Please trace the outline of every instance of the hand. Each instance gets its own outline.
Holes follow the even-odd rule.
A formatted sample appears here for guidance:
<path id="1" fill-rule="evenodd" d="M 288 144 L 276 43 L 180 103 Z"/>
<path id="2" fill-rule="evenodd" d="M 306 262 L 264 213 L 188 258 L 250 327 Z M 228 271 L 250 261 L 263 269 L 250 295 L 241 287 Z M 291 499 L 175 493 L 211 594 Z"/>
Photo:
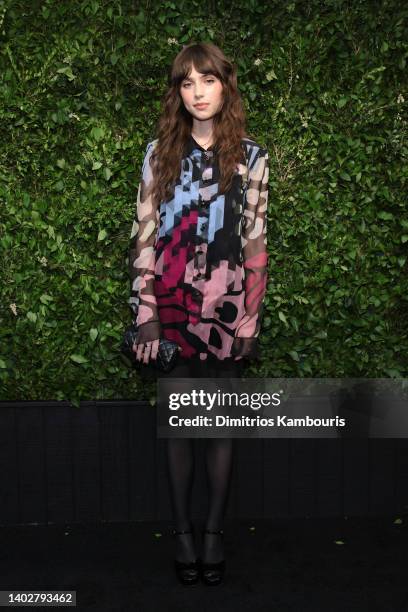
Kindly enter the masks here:
<path id="1" fill-rule="evenodd" d="M 136 354 L 136 360 L 139 361 L 143 359 L 143 363 L 147 364 L 151 357 L 154 361 L 157 357 L 159 345 L 159 339 L 153 341 L 147 342 L 144 344 L 134 344 L 132 349 Z"/>

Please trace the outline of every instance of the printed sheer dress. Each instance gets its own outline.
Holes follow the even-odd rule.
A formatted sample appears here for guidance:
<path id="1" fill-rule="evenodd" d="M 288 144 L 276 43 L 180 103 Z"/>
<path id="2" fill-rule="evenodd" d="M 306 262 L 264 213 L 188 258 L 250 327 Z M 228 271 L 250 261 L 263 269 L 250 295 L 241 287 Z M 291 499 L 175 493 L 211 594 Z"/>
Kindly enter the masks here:
<path id="1" fill-rule="evenodd" d="M 149 161 L 157 139 L 147 145 L 137 197 L 135 217 L 130 238 L 129 267 L 131 290 L 129 302 L 135 323 L 139 326 L 138 344 L 164 337 L 176 341 L 181 347 L 181 357 L 205 360 L 210 355 L 220 360 L 239 355 L 248 358 L 259 358 L 258 336 L 260 331 L 267 276 L 267 255 L 266 246 L 268 187 L 268 152 L 249 137 L 241 140 L 247 162 L 237 166 L 232 185 L 227 193 L 219 194 L 219 171 L 215 146 L 205 150 L 190 135 L 172 198 L 164 202 L 155 210 L 147 190 L 153 178 Z"/>

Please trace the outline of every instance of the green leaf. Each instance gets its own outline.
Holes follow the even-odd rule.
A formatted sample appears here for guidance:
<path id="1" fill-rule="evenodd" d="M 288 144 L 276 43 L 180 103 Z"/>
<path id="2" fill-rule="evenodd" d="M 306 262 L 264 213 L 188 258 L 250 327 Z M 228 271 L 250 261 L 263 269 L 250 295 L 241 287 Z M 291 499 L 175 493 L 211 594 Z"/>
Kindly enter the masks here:
<path id="1" fill-rule="evenodd" d="M 74 73 L 73 75 L 71 66 L 65 66 L 67 67 L 63 67 L 57 70 L 57 73 L 62 74 L 64 74 L 69 79 L 67 80 L 71 81 L 75 79 Z"/>
<path id="2" fill-rule="evenodd" d="M 272 80 L 277 79 L 276 73 L 275 73 L 273 69 L 272 69 L 268 71 L 269 72 L 265 74 L 267 81 L 271 81 Z"/>
<path id="3" fill-rule="evenodd" d="M 378 218 L 384 220 L 390 220 L 394 219 L 394 215 L 392 213 L 385 211 L 380 211 L 378 214 Z"/>
<path id="4" fill-rule="evenodd" d="M 90 132 L 91 138 L 98 142 L 105 136 L 105 132 L 103 128 L 101 127 L 93 127 Z"/>
<path id="5" fill-rule="evenodd" d="M 78 354 L 71 354 L 70 357 L 71 360 L 75 362 L 80 364 L 89 362 L 88 361 L 88 359 L 82 355 Z"/>
<path id="6" fill-rule="evenodd" d="M 101 168 L 102 166 L 102 162 L 98 161 L 96 161 L 93 163 L 92 170 L 97 170 Z"/>
<path id="7" fill-rule="evenodd" d="M 384 371 L 390 378 L 400 378 L 402 377 L 401 373 L 398 369 L 392 368 L 385 368 Z"/>
<path id="8" fill-rule="evenodd" d="M 107 236 L 107 231 L 105 229 L 101 229 L 98 234 L 97 241 L 101 241 L 105 239 Z"/>
<path id="9" fill-rule="evenodd" d="M 95 341 L 98 335 L 98 330 L 95 328 L 91 328 L 89 332 L 90 337 L 92 341 Z"/>
<path id="10" fill-rule="evenodd" d="M 286 324 L 287 324 L 287 320 L 286 317 L 283 312 L 279 311 L 278 312 L 278 316 L 280 320 Z"/>

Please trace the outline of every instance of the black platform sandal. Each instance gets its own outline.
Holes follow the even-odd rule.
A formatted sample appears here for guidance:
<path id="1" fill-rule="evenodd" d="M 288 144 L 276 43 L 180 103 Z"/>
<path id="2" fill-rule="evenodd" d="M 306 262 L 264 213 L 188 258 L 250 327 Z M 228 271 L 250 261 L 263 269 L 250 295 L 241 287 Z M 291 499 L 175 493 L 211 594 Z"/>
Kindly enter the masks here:
<path id="1" fill-rule="evenodd" d="M 197 558 L 196 561 L 187 563 L 174 559 L 174 564 L 177 577 L 183 585 L 193 585 L 197 583 L 199 578 L 200 559 Z M 180 531 L 173 529 L 172 532 L 173 536 L 177 535 L 188 534 L 193 533 L 193 529 Z"/>
<path id="2" fill-rule="evenodd" d="M 202 579 L 205 584 L 209 586 L 214 586 L 219 585 L 222 581 L 224 576 L 226 563 L 224 558 L 222 561 L 215 563 L 205 563 L 201 560 L 201 569 Z M 221 535 L 225 534 L 223 530 L 215 531 L 205 529 L 203 531 L 203 535 L 208 534 L 212 534 Z"/>

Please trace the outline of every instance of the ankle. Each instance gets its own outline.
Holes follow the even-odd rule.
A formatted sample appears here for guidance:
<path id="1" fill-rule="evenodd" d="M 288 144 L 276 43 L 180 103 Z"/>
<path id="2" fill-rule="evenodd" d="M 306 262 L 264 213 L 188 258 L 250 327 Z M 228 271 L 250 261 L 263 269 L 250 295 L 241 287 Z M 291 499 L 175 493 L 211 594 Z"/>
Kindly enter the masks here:
<path id="1" fill-rule="evenodd" d="M 174 525 L 173 529 L 173 533 L 189 533 L 194 531 L 194 527 L 191 521 L 188 520 L 186 521 L 175 522 Z"/>
<path id="2" fill-rule="evenodd" d="M 223 535 L 224 531 L 222 527 L 216 526 L 218 527 L 206 527 L 208 526 L 204 527 L 203 532 L 204 534 L 219 535 Z"/>
<path id="3" fill-rule="evenodd" d="M 195 561 L 197 556 L 196 553 L 195 543 L 192 534 L 175 534 L 175 558 L 179 561 L 187 563 Z"/>
<path id="4" fill-rule="evenodd" d="M 203 533 L 202 551 L 204 563 L 217 563 L 221 562 L 224 558 L 224 544 L 223 531 L 218 529 L 215 533 L 209 532 L 211 530 L 204 530 Z"/>

